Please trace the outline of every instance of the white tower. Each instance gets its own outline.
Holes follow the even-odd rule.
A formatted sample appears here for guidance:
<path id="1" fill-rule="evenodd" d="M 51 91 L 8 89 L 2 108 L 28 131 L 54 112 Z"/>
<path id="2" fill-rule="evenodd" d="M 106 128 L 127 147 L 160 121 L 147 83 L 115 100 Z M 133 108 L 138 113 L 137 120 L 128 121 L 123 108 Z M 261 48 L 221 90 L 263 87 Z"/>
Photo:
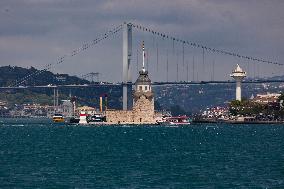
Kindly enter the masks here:
<path id="1" fill-rule="evenodd" d="M 229 75 L 236 80 L 236 100 L 241 101 L 241 84 L 242 80 L 246 77 L 246 72 L 241 69 L 239 65 L 238 63 L 236 69 L 231 72 L 233 73 Z"/>

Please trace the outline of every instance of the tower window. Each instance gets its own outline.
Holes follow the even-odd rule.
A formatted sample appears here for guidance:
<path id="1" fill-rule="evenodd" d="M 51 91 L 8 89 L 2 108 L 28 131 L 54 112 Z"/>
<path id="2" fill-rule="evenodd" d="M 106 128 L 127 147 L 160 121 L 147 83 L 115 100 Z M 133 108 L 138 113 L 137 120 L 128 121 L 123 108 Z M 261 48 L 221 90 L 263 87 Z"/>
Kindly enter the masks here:
<path id="1" fill-rule="evenodd" d="M 142 91 L 142 86 L 139 86 L 139 91 Z"/>
<path id="2" fill-rule="evenodd" d="M 145 90 L 147 90 L 147 86 L 145 86 Z"/>

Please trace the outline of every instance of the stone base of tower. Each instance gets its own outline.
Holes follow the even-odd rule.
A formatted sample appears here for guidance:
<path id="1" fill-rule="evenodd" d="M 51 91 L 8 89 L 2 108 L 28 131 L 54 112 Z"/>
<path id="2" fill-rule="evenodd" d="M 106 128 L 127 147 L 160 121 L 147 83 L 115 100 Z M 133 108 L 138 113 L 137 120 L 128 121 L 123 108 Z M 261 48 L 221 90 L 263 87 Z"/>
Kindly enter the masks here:
<path id="1" fill-rule="evenodd" d="M 106 124 L 156 124 L 156 115 L 150 116 L 145 114 L 142 116 L 141 112 L 137 112 L 133 110 L 126 110 L 128 111 L 120 110 L 107 110 L 106 113 Z M 136 116 L 139 115 L 138 117 Z"/>
<path id="2" fill-rule="evenodd" d="M 154 101 L 153 94 L 152 92 L 144 93 L 139 93 L 135 92 L 133 96 L 134 96 L 134 103 L 133 108 L 134 109 L 125 111 L 126 110 L 107 110 L 106 112 L 106 116 L 107 124 L 155 124 L 157 115 L 156 117 L 154 110 Z"/>

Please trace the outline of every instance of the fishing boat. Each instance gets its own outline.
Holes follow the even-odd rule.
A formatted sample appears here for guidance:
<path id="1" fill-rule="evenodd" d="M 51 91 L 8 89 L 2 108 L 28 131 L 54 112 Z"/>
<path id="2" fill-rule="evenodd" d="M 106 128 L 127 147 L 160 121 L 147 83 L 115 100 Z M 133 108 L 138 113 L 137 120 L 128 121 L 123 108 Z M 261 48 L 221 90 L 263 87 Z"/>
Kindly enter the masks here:
<path id="1" fill-rule="evenodd" d="M 53 122 L 58 123 L 64 122 L 65 119 L 64 118 L 62 114 L 54 114 L 53 119 L 52 117 L 53 121 Z"/>
<path id="2" fill-rule="evenodd" d="M 157 122 L 160 125 L 187 125 L 191 124 L 191 120 L 192 121 L 188 116 L 184 115 L 183 116 L 163 117 L 161 121 Z"/>

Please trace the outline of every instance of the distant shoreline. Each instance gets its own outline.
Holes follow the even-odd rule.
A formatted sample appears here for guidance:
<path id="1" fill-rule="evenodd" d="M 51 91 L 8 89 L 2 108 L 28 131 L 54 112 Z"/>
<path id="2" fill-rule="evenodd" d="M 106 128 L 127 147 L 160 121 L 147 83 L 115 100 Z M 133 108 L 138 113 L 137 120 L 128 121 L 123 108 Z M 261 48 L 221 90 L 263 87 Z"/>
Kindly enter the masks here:
<path id="1" fill-rule="evenodd" d="M 194 120 L 193 123 L 212 123 L 229 124 L 283 124 L 284 126 L 284 121 L 259 121 L 261 120 L 257 121 L 245 121 L 229 120 Z"/>

